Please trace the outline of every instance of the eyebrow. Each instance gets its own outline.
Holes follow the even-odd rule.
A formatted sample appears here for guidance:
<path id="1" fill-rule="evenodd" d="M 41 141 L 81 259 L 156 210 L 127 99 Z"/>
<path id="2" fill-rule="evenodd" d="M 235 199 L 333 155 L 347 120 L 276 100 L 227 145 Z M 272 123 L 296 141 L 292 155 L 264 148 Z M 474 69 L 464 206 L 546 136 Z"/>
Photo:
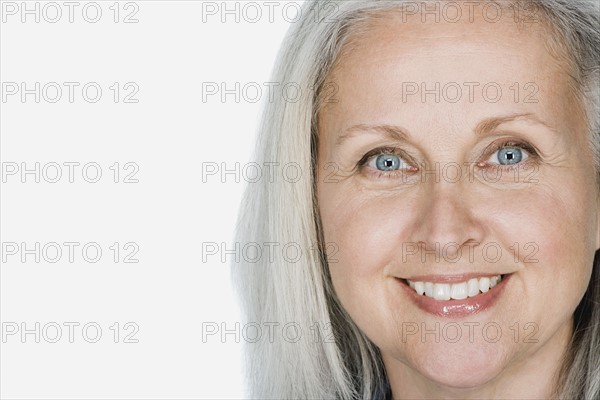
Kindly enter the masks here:
<path id="1" fill-rule="evenodd" d="M 356 124 L 346 129 L 336 140 L 335 145 L 339 146 L 348 139 L 355 137 L 361 132 L 374 134 L 386 137 L 396 141 L 408 141 L 410 136 L 406 130 L 399 126 L 386 124 L 380 125 Z M 505 116 L 488 118 L 478 123 L 474 131 L 475 136 L 483 136 L 491 132 L 504 123 L 515 121 L 525 121 L 544 126 L 552 132 L 557 133 L 556 129 L 545 122 L 534 114 L 530 113 L 522 113 L 520 114 L 513 114 Z"/>
<path id="2" fill-rule="evenodd" d="M 343 134 L 336 139 L 336 146 L 339 146 L 349 138 L 356 137 L 359 132 L 363 132 L 375 134 L 388 137 L 389 138 L 398 141 L 407 141 L 409 136 L 407 132 L 403 128 L 398 126 L 385 124 L 383 125 L 378 125 L 358 124 L 352 126 L 345 130 Z"/>

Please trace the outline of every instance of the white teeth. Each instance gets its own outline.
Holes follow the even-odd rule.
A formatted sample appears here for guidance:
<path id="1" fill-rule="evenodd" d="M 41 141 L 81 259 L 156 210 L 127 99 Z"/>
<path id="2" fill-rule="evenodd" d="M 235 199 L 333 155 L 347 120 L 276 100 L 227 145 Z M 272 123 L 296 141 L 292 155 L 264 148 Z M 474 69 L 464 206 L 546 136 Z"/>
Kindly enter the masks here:
<path id="1" fill-rule="evenodd" d="M 490 279 L 486 277 L 479 279 L 479 288 L 481 292 L 485 293 L 489 290 L 490 286 Z"/>
<path id="2" fill-rule="evenodd" d="M 497 275 L 492 277 L 472 278 L 467 281 L 450 284 L 448 283 L 437 283 L 418 281 L 413 281 L 407 280 L 409 286 L 415 290 L 418 295 L 422 295 L 439 300 L 448 300 L 452 299 L 461 300 L 479 295 L 481 293 L 485 293 L 498 284 L 502 279 L 501 275 Z"/>
<path id="3" fill-rule="evenodd" d="M 414 288 L 416 292 L 420 295 L 423 295 L 425 292 L 425 286 L 424 282 L 422 282 L 418 281 L 420 282 L 415 282 L 415 286 Z"/>
<path id="4" fill-rule="evenodd" d="M 473 297 L 479 294 L 480 293 L 479 288 L 479 283 L 477 278 L 473 278 L 469 280 L 467 284 L 468 288 L 468 295 L 469 297 Z"/>
<path id="5" fill-rule="evenodd" d="M 451 297 L 451 291 L 450 284 L 440 283 L 435 283 L 433 287 L 433 298 L 437 300 L 449 300 Z"/>
<path id="6" fill-rule="evenodd" d="M 451 298 L 454 299 L 460 300 L 465 299 L 468 297 L 467 286 L 467 282 L 462 282 L 464 283 L 458 283 L 452 284 L 451 289 Z"/>
<path id="7" fill-rule="evenodd" d="M 434 287 L 433 283 L 429 282 L 425 282 L 425 295 L 428 297 L 433 297 L 433 287 Z"/>
<path id="8" fill-rule="evenodd" d="M 490 288 L 493 288 L 499 281 L 500 277 L 499 276 L 495 276 L 490 278 Z"/>

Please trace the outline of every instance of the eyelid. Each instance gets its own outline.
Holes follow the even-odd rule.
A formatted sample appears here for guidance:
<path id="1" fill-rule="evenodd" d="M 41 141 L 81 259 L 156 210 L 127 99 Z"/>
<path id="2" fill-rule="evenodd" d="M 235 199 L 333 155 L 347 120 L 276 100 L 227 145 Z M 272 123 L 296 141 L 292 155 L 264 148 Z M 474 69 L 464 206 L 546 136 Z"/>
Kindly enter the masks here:
<path id="1" fill-rule="evenodd" d="M 356 166 L 359 169 L 367 165 L 367 162 L 372 158 L 384 154 L 393 154 L 399 157 L 404 161 L 412 165 L 416 165 L 410 156 L 407 155 L 405 151 L 397 147 L 383 146 L 374 149 L 366 153 L 359 161 Z"/>
<path id="2" fill-rule="evenodd" d="M 522 148 L 521 149 L 526 151 L 529 157 L 525 158 L 526 159 L 530 157 L 539 157 L 538 153 L 534 147 L 530 144 L 521 140 L 509 139 L 505 139 L 493 143 L 487 146 L 483 153 L 483 162 L 488 163 L 489 158 L 496 152 L 503 148 L 510 147 Z M 489 163 L 495 165 L 499 165 L 503 167 L 511 167 L 519 164 L 505 165 L 497 163 Z"/>
<path id="3" fill-rule="evenodd" d="M 525 141 L 518 139 L 501 139 L 486 146 L 480 159 L 479 163 L 484 163 L 488 165 L 498 166 L 501 168 L 513 168 L 516 166 L 521 164 L 531 157 L 535 158 L 539 157 L 539 153 L 532 145 Z M 412 165 L 414 167 L 419 168 L 423 167 L 420 163 L 416 162 L 401 148 L 390 146 L 381 146 L 366 153 L 358 162 L 354 168 L 354 171 L 359 171 L 365 167 L 370 159 L 381 154 L 395 154 L 408 164 Z M 497 163 L 488 163 L 488 159 L 492 156 L 493 153 L 505 147 L 518 147 L 526 151 L 529 156 L 519 163 L 510 165 L 505 165 Z M 379 171 L 382 173 L 388 173 L 394 171 Z"/>

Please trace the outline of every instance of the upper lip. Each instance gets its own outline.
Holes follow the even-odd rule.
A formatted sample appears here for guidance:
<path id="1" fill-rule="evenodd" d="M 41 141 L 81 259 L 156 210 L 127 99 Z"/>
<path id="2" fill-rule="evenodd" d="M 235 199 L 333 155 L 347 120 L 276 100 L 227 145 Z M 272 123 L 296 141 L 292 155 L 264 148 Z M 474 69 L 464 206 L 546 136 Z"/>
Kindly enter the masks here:
<path id="1" fill-rule="evenodd" d="M 444 283 L 454 283 L 467 281 L 473 278 L 493 277 L 499 275 L 506 275 L 501 273 L 461 273 L 463 274 L 442 275 L 438 274 L 422 275 L 418 275 L 399 279 L 404 279 L 409 280 L 415 282 L 421 281 L 421 282 Z"/>

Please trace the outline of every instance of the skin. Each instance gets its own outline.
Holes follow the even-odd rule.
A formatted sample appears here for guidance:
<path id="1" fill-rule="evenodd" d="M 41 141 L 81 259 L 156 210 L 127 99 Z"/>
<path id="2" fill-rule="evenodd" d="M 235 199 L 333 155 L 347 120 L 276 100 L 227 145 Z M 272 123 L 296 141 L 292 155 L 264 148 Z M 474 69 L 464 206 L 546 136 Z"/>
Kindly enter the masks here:
<path id="1" fill-rule="evenodd" d="M 337 244 L 336 261 L 328 263 L 335 292 L 354 322 L 379 347 L 395 398 L 548 398 L 552 393 L 563 355 L 572 334 L 573 313 L 589 283 L 594 253 L 600 246 L 599 203 L 592 154 L 587 144 L 583 115 L 571 92 L 565 64 L 546 51 L 544 31 L 538 23 L 519 31 L 510 19 L 491 24 L 481 18 L 457 23 L 422 23 L 419 14 L 405 21 L 393 12 L 375 21 L 344 56 L 326 80 L 337 85 L 336 102 L 328 102 L 319 114 L 317 193 L 325 241 Z M 494 307 L 466 317 L 451 318 L 432 315 L 418 308 L 395 279 L 427 274 L 439 275 L 474 272 L 484 274 L 512 274 Z M 538 151 L 519 163 L 517 179 L 514 169 L 495 180 L 489 165 L 498 166 L 497 151 L 487 147 L 507 140 L 526 142 Z M 368 152 L 381 146 L 397 148 L 408 168 L 404 174 L 385 175 L 372 164 L 357 169 L 357 164 Z M 402 97 L 402 82 L 425 82 L 429 88 L 451 82 L 460 83 L 464 93 L 460 101 L 434 101 L 432 94 L 423 101 L 419 95 Z M 359 129 L 344 139 L 340 139 L 351 125 L 399 125 L 407 134 L 405 141 Z M 451 163 L 465 166 L 459 181 L 454 170 L 424 178 L 408 172 L 440 169 Z M 503 94 L 498 102 L 484 101 L 481 87 L 490 81 L 501 85 Z M 442 327 L 453 321 L 461 326 L 461 337 L 455 342 L 455 329 L 442 332 L 421 336 L 422 327 L 434 331 L 437 322 Z M 528 116 L 488 126 L 488 130 L 477 136 L 476 129 L 486 119 L 524 114 Z M 497 341 L 485 340 L 481 327 L 488 323 L 497 324 L 503 331 Z M 481 250 L 487 242 L 501 248 L 501 258 L 493 263 Z M 431 250 L 428 255 L 402 253 L 407 244 L 418 243 Z M 536 84 L 535 102 L 524 102 L 527 82 Z M 464 82 L 480 82 L 471 102 Z M 407 336 L 407 324 L 417 324 L 419 333 Z M 510 87 L 517 82 L 521 91 L 517 102 Z M 435 245 L 458 244 L 442 253 Z M 476 324 L 471 339 L 467 323 Z M 494 329 L 487 337 L 496 338 Z"/>

